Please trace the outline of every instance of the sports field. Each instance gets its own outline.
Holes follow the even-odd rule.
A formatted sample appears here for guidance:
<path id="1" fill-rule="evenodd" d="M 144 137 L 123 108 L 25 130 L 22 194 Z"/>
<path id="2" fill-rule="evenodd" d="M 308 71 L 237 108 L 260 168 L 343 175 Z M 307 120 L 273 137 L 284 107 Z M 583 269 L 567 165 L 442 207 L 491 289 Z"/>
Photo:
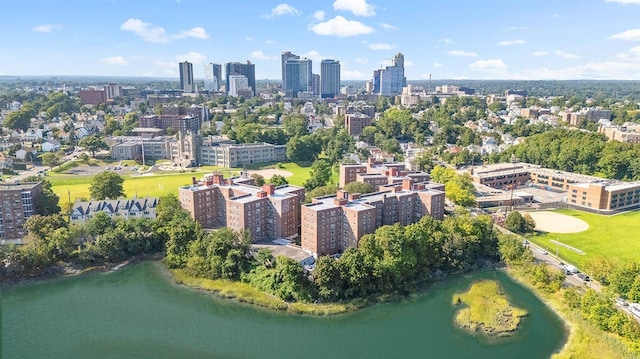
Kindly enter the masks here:
<path id="1" fill-rule="evenodd" d="M 555 255 L 557 250 L 562 258 L 581 267 L 588 258 L 599 257 L 616 258 L 622 260 L 640 262 L 640 211 L 628 212 L 613 216 L 605 216 L 573 210 L 564 209 L 553 212 L 571 217 L 570 220 L 580 220 L 588 223 L 588 229 L 574 233 L 556 233 L 550 232 L 532 237 L 531 241 L 547 249 L 550 255 Z M 585 252 L 582 254 L 567 247 L 571 247 Z M 558 217 L 557 221 L 562 221 L 562 217 Z M 559 241 L 558 245 L 551 241 Z"/>

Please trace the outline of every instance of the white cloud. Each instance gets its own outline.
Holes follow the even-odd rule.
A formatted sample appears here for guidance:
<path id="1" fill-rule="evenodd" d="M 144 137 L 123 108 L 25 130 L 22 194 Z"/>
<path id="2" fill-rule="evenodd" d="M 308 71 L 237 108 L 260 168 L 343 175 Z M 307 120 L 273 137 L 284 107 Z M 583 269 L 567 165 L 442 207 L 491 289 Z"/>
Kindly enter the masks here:
<path id="1" fill-rule="evenodd" d="M 195 27 L 189 30 L 185 30 L 177 34 L 171 35 L 167 34 L 164 28 L 151 25 L 142 21 L 143 20 L 130 18 L 123 23 L 120 27 L 120 30 L 132 32 L 143 39 L 144 41 L 158 43 L 167 43 L 177 39 L 184 39 L 190 37 L 201 39 L 207 39 L 209 36 L 204 28 L 200 27 Z"/>
<path id="2" fill-rule="evenodd" d="M 303 57 L 305 57 L 312 60 L 313 61 L 318 62 L 322 60 L 324 58 L 328 58 L 326 57 L 321 55 L 318 51 L 314 50 L 311 50 L 301 55 Z"/>
<path id="3" fill-rule="evenodd" d="M 488 71 L 503 70 L 507 68 L 507 65 L 500 59 L 490 59 L 486 60 L 479 60 L 467 66 L 471 69 L 482 71 Z"/>
<path id="4" fill-rule="evenodd" d="M 272 45 L 276 43 L 275 41 L 271 40 L 267 40 L 263 43 L 270 45 Z"/>
<path id="5" fill-rule="evenodd" d="M 366 64 L 370 61 L 366 58 L 356 58 L 355 61 L 356 63 L 365 64 Z"/>
<path id="6" fill-rule="evenodd" d="M 536 57 L 540 57 L 547 56 L 549 53 L 546 51 L 536 51 L 531 54 Z"/>
<path id="7" fill-rule="evenodd" d="M 192 63 L 194 64 L 198 64 L 202 63 L 206 60 L 206 56 L 197 52 L 192 51 L 186 54 L 177 56 L 176 59 L 179 62 L 187 61 Z M 173 65 L 177 67 L 178 64 L 177 63 Z"/>
<path id="8" fill-rule="evenodd" d="M 380 25 L 383 29 L 388 30 L 399 30 L 398 27 L 392 25 L 387 23 L 380 23 Z"/>
<path id="9" fill-rule="evenodd" d="M 55 30 L 59 30 L 62 29 L 62 25 L 44 24 L 43 25 L 39 25 L 35 27 L 31 30 L 35 31 L 33 32 L 49 33 Z"/>
<path id="10" fill-rule="evenodd" d="M 113 57 L 108 57 L 100 59 L 99 62 L 105 64 L 113 65 L 117 65 L 121 66 L 128 65 L 128 62 L 124 57 L 120 56 L 111 56 Z"/>
<path id="11" fill-rule="evenodd" d="M 517 39 L 515 40 L 507 40 L 501 41 L 497 44 L 500 46 L 508 46 L 515 45 L 523 44 L 527 43 L 523 40 L 521 39 Z"/>
<path id="12" fill-rule="evenodd" d="M 320 21 L 323 21 L 325 18 L 325 12 L 321 10 L 320 10 L 313 12 L 313 16 L 316 20 Z"/>
<path id="13" fill-rule="evenodd" d="M 311 26 L 311 30 L 318 35 L 323 35 L 345 37 L 367 34 L 374 32 L 373 28 L 367 26 L 360 22 L 352 20 L 348 20 L 341 16 L 337 16 L 330 20 L 316 24 Z"/>
<path id="14" fill-rule="evenodd" d="M 506 32 L 516 31 L 525 30 L 527 30 L 531 28 L 527 26 L 511 26 L 506 28 L 503 30 Z"/>
<path id="15" fill-rule="evenodd" d="M 371 16 L 375 15 L 375 10 L 373 5 L 367 4 L 366 0 L 336 0 L 333 4 L 334 10 L 351 11 L 354 15 L 361 16 Z"/>
<path id="16" fill-rule="evenodd" d="M 254 41 L 254 37 L 248 36 L 246 36 L 245 39 L 245 41 L 249 42 Z"/>
<path id="17" fill-rule="evenodd" d="M 608 61 L 597 63 L 589 63 L 562 69 L 549 69 L 545 68 L 529 70 L 524 72 L 524 77 L 528 79 L 538 79 L 543 80 L 547 79 L 560 80 L 587 79 L 612 80 L 618 80 L 622 79 L 631 80 L 636 80 L 640 79 L 640 65 L 636 62 Z"/>
<path id="18" fill-rule="evenodd" d="M 453 40 L 449 38 L 444 38 L 440 40 L 438 41 L 440 41 L 444 43 L 450 44 L 455 42 L 453 41 L 455 40 Z"/>
<path id="19" fill-rule="evenodd" d="M 558 56 L 562 58 L 569 59 L 575 59 L 579 58 L 579 56 L 572 53 L 561 50 L 555 50 L 554 53 Z"/>
<path id="20" fill-rule="evenodd" d="M 477 53 L 473 52 L 469 52 L 462 50 L 452 50 L 447 52 L 447 54 L 451 56 L 466 57 L 477 57 L 478 55 Z"/>
<path id="21" fill-rule="evenodd" d="M 440 63 L 437 62 L 433 64 L 433 67 L 438 68 L 444 67 L 444 65 Z"/>
<path id="22" fill-rule="evenodd" d="M 373 50 L 390 50 L 395 48 L 395 45 L 383 43 L 372 43 L 368 45 L 369 48 Z"/>
<path id="23" fill-rule="evenodd" d="M 341 79 L 346 80 L 360 80 L 370 78 L 370 75 L 364 73 L 360 71 L 354 70 L 346 70 L 342 69 L 341 72 Z"/>
<path id="24" fill-rule="evenodd" d="M 631 29 L 620 33 L 609 36 L 607 39 L 613 39 L 629 41 L 640 41 L 640 29 Z"/>
<path id="25" fill-rule="evenodd" d="M 191 37 L 199 39 L 209 39 L 209 35 L 205 32 L 207 31 L 202 27 L 195 27 L 191 29 L 183 31 L 178 34 L 172 36 L 172 39 L 185 39 L 183 38 Z"/>
<path id="26" fill-rule="evenodd" d="M 618 3 L 626 5 L 631 4 L 640 4 L 640 0 L 605 0 L 606 3 Z"/>
<path id="27" fill-rule="evenodd" d="M 276 6 L 276 7 L 272 9 L 270 14 L 263 15 L 264 18 L 271 18 L 279 16 L 288 15 L 299 15 L 301 12 L 289 4 L 283 3 Z"/>
<path id="28" fill-rule="evenodd" d="M 250 56 L 252 59 L 261 60 L 268 60 L 272 58 L 265 54 L 260 50 L 256 50 L 251 53 Z"/>

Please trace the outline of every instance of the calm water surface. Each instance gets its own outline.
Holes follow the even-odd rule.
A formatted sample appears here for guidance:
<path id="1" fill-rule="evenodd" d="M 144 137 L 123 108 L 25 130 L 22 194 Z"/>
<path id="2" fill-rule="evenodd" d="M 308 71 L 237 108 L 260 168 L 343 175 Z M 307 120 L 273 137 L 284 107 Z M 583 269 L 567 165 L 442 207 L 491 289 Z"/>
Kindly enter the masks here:
<path id="1" fill-rule="evenodd" d="M 529 292 L 499 272 L 486 272 L 457 277 L 432 286 L 417 298 L 398 303 L 379 304 L 354 313 L 331 317 L 316 317 L 282 314 L 214 298 L 210 295 L 176 286 L 164 277 L 158 263 L 147 262 L 126 267 L 115 273 L 98 273 L 2 289 L 1 298 L 0 358 L 287 358 L 546 358 L 561 347 L 566 338 L 561 320 Z M 454 292 L 465 290 L 476 280 L 488 278 L 498 280 L 514 305 L 528 309 L 529 314 L 514 337 L 489 340 L 481 336 L 474 336 L 456 328 L 453 319 L 455 311 L 450 301 Z"/>

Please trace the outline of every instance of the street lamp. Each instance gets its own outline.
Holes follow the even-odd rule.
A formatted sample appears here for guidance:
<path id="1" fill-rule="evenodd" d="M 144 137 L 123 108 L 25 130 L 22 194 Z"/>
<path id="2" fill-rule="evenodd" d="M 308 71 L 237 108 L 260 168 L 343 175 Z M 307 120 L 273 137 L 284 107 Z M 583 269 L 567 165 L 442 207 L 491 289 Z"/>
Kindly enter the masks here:
<path id="1" fill-rule="evenodd" d="M 513 167 L 513 182 L 511 185 L 510 203 L 511 209 L 511 213 L 513 210 L 513 196 L 514 188 L 517 182 L 516 177 L 516 170 L 515 172 L 517 159 L 515 156 L 516 155 L 512 153 L 510 161 L 512 163 Z"/>

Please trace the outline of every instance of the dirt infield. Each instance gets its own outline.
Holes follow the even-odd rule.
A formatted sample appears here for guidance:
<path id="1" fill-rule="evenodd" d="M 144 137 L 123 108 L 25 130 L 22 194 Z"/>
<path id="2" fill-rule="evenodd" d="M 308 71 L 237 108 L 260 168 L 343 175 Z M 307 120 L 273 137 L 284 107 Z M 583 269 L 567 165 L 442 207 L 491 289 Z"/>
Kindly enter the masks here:
<path id="1" fill-rule="evenodd" d="M 588 229 L 589 225 L 582 220 L 566 215 L 549 211 L 539 211 L 537 212 L 527 212 L 534 220 L 536 224 L 536 230 L 552 233 L 575 233 L 584 231 Z"/>
<path id="2" fill-rule="evenodd" d="M 281 175 L 282 176 L 286 178 L 290 177 L 294 174 L 288 171 L 277 169 L 263 169 L 261 170 L 248 170 L 247 172 L 250 177 L 253 174 L 257 174 L 261 175 L 267 180 L 268 180 L 275 174 Z"/>

